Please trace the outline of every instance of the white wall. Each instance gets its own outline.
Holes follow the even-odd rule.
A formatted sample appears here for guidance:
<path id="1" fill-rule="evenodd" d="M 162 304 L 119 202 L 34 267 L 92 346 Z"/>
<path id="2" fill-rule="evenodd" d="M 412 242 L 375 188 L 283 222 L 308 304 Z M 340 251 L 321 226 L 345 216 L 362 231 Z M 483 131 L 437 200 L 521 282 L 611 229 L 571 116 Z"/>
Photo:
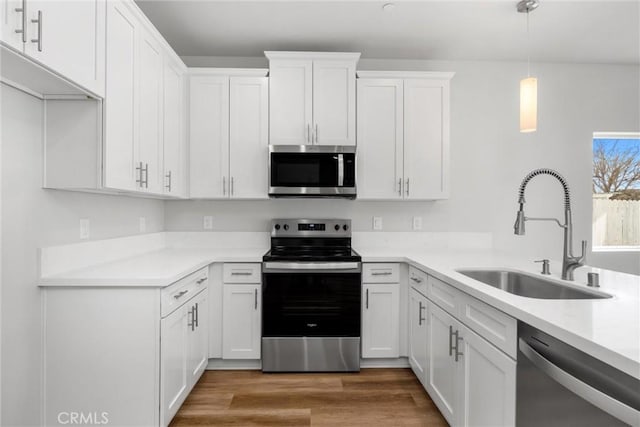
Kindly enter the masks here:
<path id="1" fill-rule="evenodd" d="M 551 223 L 527 223 L 527 236 L 514 236 L 512 228 L 517 208 L 517 191 L 522 178 L 533 168 L 548 167 L 556 169 L 568 180 L 572 193 L 575 249 L 579 251 L 579 239 L 591 240 L 591 146 L 593 131 L 636 131 L 640 129 L 640 71 L 638 66 L 583 64 L 532 63 L 532 74 L 539 78 L 539 130 L 531 135 L 518 132 L 519 82 L 526 71 L 526 64 L 513 62 L 413 61 L 362 59 L 357 67 L 362 70 L 411 70 L 456 71 L 451 88 L 451 199 L 446 201 L 402 203 L 398 202 L 320 201 L 204 202 L 171 201 L 166 203 L 166 229 L 173 231 L 202 229 L 202 215 L 213 215 L 215 230 L 266 230 L 269 218 L 280 216 L 345 216 L 354 219 L 354 230 L 371 230 L 371 215 L 383 216 L 385 230 L 410 231 L 412 215 L 424 216 L 424 231 L 465 231 L 494 232 L 495 247 L 518 252 L 532 259 L 545 258 L 560 259 L 562 255 L 562 229 Z M 537 177 L 528 186 L 526 212 L 530 216 L 563 216 L 563 197 L 560 185 L 550 177 Z M 268 64 L 263 58 L 184 57 L 187 66 L 264 67 Z M 634 253 L 610 258 L 589 256 L 589 264 L 640 274 L 640 258 Z"/>
<path id="2" fill-rule="evenodd" d="M 2 292 L 1 321 L 2 353 L 1 357 L 2 409 L 1 426 L 40 425 L 41 337 L 40 293 L 36 285 L 38 275 L 37 262 L 37 248 L 79 241 L 79 218 L 90 218 L 91 239 L 101 239 L 138 233 L 138 217 L 147 217 L 147 232 L 163 231 L 164 225 L 163 201 L 111 196 L 84 194 L 41 189 L 42 177 L 42 102 L 7 86 L 0 85 L 2 160 L 1 170 L 2 198 Z"/>

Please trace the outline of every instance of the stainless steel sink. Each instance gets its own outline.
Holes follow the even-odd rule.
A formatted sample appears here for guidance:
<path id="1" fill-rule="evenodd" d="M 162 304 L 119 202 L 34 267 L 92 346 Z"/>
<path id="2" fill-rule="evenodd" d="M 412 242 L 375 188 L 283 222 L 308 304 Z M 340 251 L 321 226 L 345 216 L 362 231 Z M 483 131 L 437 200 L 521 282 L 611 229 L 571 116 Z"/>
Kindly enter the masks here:
<path id="1" fill-rule="evenodd" d="M 503 270 L 459 269 L 458 272 L 472 279 L 477 280 L 491 286 L 519 296 L 541 299 L 600 299 L 609 298 L 612 296 L 605 294 L 585 289 L 577 289 L 560 283 L 542 278 L 537 276 L 515 271 Z"/>

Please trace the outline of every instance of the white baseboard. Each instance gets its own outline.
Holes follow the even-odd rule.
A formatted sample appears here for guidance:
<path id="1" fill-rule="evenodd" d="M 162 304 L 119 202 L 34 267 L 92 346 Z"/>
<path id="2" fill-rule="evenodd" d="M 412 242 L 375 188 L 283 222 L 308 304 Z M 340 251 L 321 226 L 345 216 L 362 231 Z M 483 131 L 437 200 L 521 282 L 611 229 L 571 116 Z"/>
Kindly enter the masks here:
<path id="1" fill-rule="evenodd" d="M 209 359 L 209 361 L 206 370 L 261 370 L 261 360 L 235 360 Z M 410 367 L 409 362 L 407 357 L 399 357 L 401 358 L 383 359 L 361 359 L 360 364 L 360 368 L 406 368 Z"/>

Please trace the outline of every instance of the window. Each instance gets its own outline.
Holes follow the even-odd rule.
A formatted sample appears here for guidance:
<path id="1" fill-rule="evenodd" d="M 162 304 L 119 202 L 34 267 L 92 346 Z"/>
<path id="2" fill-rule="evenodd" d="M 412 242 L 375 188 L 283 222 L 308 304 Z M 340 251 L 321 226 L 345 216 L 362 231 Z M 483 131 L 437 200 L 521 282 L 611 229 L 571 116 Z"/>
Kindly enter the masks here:
<path id="1" fill-rule="evenodd" d="M 593 250 L 619 250 L 640 249 L 640 133 L 595 133 L 593 141 Z"/>

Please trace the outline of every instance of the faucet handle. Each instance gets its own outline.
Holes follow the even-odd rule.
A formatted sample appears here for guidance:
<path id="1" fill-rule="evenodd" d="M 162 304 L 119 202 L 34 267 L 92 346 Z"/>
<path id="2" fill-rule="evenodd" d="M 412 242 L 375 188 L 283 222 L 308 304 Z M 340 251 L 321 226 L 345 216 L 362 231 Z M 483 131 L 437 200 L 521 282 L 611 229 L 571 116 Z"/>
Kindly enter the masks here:
<path id="1" fill-rule="evenodd" d="M 550 263 L 549 259 L 543 259 L 541 260 L 535 260 L 534 262 L 538 263 L 542 263 L 542 270 L 541 274 L 548 275 L 550 275 Z"/>
<path id="2" fill-rule="evenodd" d="M 586 257 L 587 249 L 587 240 L 582 240 L 581 245 L 581 254 L 579 258 L 580 263 L 581 262 L 584 262 Z"/>

